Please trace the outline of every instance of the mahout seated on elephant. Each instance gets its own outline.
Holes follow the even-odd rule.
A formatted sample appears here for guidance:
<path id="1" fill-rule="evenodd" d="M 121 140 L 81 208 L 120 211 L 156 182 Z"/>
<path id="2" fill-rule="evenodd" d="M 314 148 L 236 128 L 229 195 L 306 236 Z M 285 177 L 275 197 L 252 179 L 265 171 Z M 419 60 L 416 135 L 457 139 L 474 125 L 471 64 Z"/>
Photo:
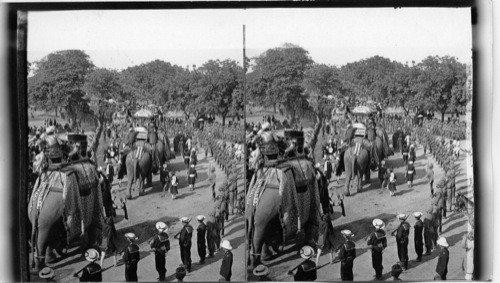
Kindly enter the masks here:
<path id="1" fill-rule="evenodd" d="M 357 191 L 360 192 L 362 177 L 364 174 L 366 182 L 370 182 L 370 169 L 375 171 L 380 166 L 380 162 L 389 156 L 393 154 L 389 147 L 387 135 L 381 127 L 374 128 L 373 123 L 366 131 L 363 124 L 359 124 L 354 128 L 350 128 L 350 121 L 347 121 L 348 125 L 345 136 L 344 142 L 339 154 L 339 160 L 335 175 L 340 176 L 344 171 L 346 175 L 345 190 L 344 195 L 350 196 L 350 180 L 357 178 Z"/>
<path id="2" fill-rule="evenodd" d="M 128 198 L 132 199 L 132 186 L 138 187 L 139 195 L 144 195 L 144 181 L 147 179 L 150 186 L 153 173 L 159 173 L 163 176 L 163 165 L 169 160 L 175 157 L 170 150 L 170 143 L 168 137 L 164 133 L 153 130 L 148 135 L 144 134 L 147 138 L 143 139 L 137 139 L 140 133 L 131 129 L 128 135 L 127 143 L 121 153 L 121 165 L 117 179 L 122 179 L 126 172 L 128 182 L 127 186 L 128 194 Z M 163 188 L 164 184 L 164 178 L 161 178 Z"/>

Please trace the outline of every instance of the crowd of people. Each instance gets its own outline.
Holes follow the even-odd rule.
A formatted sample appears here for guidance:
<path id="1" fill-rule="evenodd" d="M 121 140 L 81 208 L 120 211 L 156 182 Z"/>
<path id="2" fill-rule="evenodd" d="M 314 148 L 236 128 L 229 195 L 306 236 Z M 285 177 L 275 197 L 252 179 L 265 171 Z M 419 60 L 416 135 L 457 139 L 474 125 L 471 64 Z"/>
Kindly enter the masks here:
<path id="1" fill-rule="evenodd" d="M 393 142 L 392 147 L 397 156 L 403 159 L 405 168 L 404 172 L 409 188 L 412 188 L 416 171 L 415 164 L 417 147 L 421 146 L 427 159 L 431 158 L 425 153 L 432 153 L 438 165 L 442 167 L 444 175 L 434 187 L 434 167 L 432 162 L 428 161 L 424 169 L 426 179 L 430 189 L 428 205 L 423 212 L 415 212 L 414 237 L 416 261 L 422 261 L 422 256 L 430 256 L 436 249 L 438 258 L 434 279 L 439 280 L 445 280 L 447 275 L 447 266 L 449 259 L 448 244 L 445 237 L 441 237 L 443 220 L 449 214 L 456 210 L 456 184 L 455 180 L 458 175 L 456 162 L 462 150 L 458 139 L 449 139 L 449 137 L 457 137 L 457 132 L 465 132 L 465 129 L 450 125 L 449 131 L 440 131 L 436 130 L 440 124 L 434 121 L 428 122 L 434 126 L 414 127 L 397 120 L 395 124 L 388 127 L 387 120 L 385 126 L 392 131 Z M 333 259 L 333 247 L 337 245 L 332 236 L 334 229 L 328 214 L 324 214 L 320 226 L 320 236 L 315 266 L 319 266 L 319 257 L 322 251 L 326 251 L 330 253 L 332 263 L 341 262 L 340 274 L 342 280 L 353 280 L 353 263 L 356 256 L 354 244 L 350 239 L 353 233 L 348 230 L 341 231 L 345 241 L 341 247 L 337 258 Z M 316 167 L 318 179 L 327 179 L 329 183 L 333 176 L 332 172 L 337 165 L 339 152 L 343 143 L 350 144 L 348 134 L 344 135 L 329 128 L 324 127 L 323 134 L 328 141 L 323 148 L 323 164 L 317 162 Z M 396 237 L 398 260 L 392 267 L 391 273 L 394 279 L 398 279 L 401 272 L 408 268 L 408 246 L 410 242 L 411 225 L 407 221 L 408 215 L 402 214 L 396 216 L 401 223 L 391 235 Z M 382 279 L 382 255 L 387 246 L 386 234 L 384 230 L 385 224 L 381 219 L 373 219 L 373 225 L 375 229 L 368 237 L 367 244 L 371 247 L 372 261 L 376 279 Z M 381 160 L 378 170 L 381 188 L 389 190 L 390 195 L 394 196 L 397 189 L 397 174 L 392 165 L 387 169 L 385 160 Z M 464 236 L 462 245 L 469 255 L 473 249 L 473 230 Z M 467 267 L 466 279 L 472 279 L 472 269 Z M 471 227 L 474 220 L 468 216 Z M 473 262 L 466 262 L 469 267 Z M 314 275 L 308 280 L 315 280 Z"/>
<path id="2" fill-rule="evenodd" d="M 121 254 L 121 262 L 124 266 L 124 273 L 125 281 L 130 282 L 138 282 L 138 277 L 137 272 L 141 258 L 140 254 L 141 250 L 137 243 L 138 238 L 134 233 L 128 232 L 123 235 L 127 240 L 127 246 L 118 252 L 117 247 L 117 240 L 118 236 L 112 218 L 108 216 L 104 230 L 102 244 L 97 248 L 92 248 L 86 251 L 85 258 L 90 263 L 72 275 L 78 277 L 81 282 L 102 282 L 103 263 L 107 252 L 113 254 L 114 260 L 114 267 L 118 266 L 117 256 Z M 148 251 L 154 255 L 156 272 L 158 272 L 158 281 L 165 281 L 167 269 L 166 266 L 166 258 L 171 248 L 168 232 L 169 228 L 166 223 L 160 221 L 155 224 L 157 232 L 148 242 Z M 183 216 L 180 220 L 183 226 L 180 231 L 173 237 L 179 241 L 181 260 L 182 264 L 175 268 L 175 277 L 178 282 L 182 282 L 185 276 L 191 272 L 192 265 L 191 254 L 192 240 L 195 229 L 190 225 L 191 219 Z M 214 250 L 209 249 L 213 239 L 211 228 L 217 224 L 213 220 L 209 218 L 205 221 L 205 216 L 199 214 L 196 218 L 198 222 L 196 229 L 196 241 L 198 252 L 200 259 L 198 264 L 205 264 L 207 243 L 209 250 L 208 258 L 214 257 Z M 231 251 L 233 249 L 230 242 L 225 239 L 218 244 L 217 248 L 222 254 L 222 261 L 219 274 L 219 281 L 230 281 L 232 274 L 233 255 Z M 51 267 L 46 267 L 39 272 L 39 277 L 48 282 L 54 281 L 55 273 Z"/>

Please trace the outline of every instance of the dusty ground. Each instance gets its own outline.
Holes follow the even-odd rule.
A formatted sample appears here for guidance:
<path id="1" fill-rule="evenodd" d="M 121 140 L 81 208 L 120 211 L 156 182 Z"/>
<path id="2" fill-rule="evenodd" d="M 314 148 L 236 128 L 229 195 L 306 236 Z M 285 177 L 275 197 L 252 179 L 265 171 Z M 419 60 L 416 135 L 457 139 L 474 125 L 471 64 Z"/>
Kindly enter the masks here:
<path id="1" fill-rule="evenodd" d="M 133 232 L 140 238 L 137 242 L 141 250 L 141 259 L 139 263 L 138 272 L 139 281 L 157 281 L 158 275 L 155 268 L 154 255 L 149 252 L 149 241 L 156 234 L 155 223 L 161 221 L 167 223 L 170 228 L 168 232 L 170 237 L 171 249 L 167 256 L 167 281 L 175 281 L 175 270 L 181 263 L 178 241 L 172 237 L 182 228 L 178 218 L 185 216 L 192 217 L 191 225 L 196 229 L 197 225 L 196 216 L 200 214 L 207 215 L 213 206 L 210 189 L 207 182 L 207 173 L 209 162 L 215 162 L 212 157 L 206 158 L 204 150 L 198 153 L 199 162 L 197 166 L 198 177 L 194 192 L 189 191 L 187 180 L 187 173 L 181 157 L 171 160 L 168 166 L 175 169 L 179 180 L 179 195 L 176 200 L 172 200 L 169 193 L 164 197 L 158 175 L 153 176 L 153 187 L 146 189 L 147 195 L 127 201 L 129 220 L 124 219 L 122 210 L 117 210 L 118 215 L 115 219 L 115 224 L 120 238 L 118 248 L 120 252 L 126 245 L 126 241 L 123 235 L 128 232 Z M 229 240 L 233 248 L 234 261 L 232 271 L 232 281 L 245 281 L 244 232 L 244 216 L 232 215 L 226 225 L 224 238 Z M 189 281 L 218 281 L 222 255 L 218 252 L 214 258 L 206 260 L 204 265 L 198 265 L 199 258 L 196 245 L 196 233 L 193 233 L 191 255 L 193 264 L 192 271 L 184 280 Z M 79 282 L 72 274 L 87 264 L 82 254 L 83 251 L 74 248 L 69 251 L 68 257 L 50 265 L 55 271 L 56 275 L 55 280 L 63 282 Z M 124 264 L 114 268 L 112 257 L 106 257 L 103 266 L 103 281 L 124 281 Z M 225 180 L 225 175 L 217 165 L 216 170 L 216 184 L 220 185 Z M 104 142 L 101 138 L 97 159 L 102 161 L 102 155 Z M 116 180 L 113 184 L 113 190 L 125 190 L 126 182 L 123 182 L 120 189 Z M 32 274 L 32 281 L 40 281 L 36 275 Z M 239 190 L 243 191 L 242 182 L 239 186 Z M 138 192 L 132 194 L 137 197 Z"/>
<path id="2" fill-rule="evenodd" d="M 346 217 L 342 217 L 340 207 L 335 206 L 335 216 L 333 222 L 337 240 L 341 240 L 340 230 L 349 229 L 356 235 L 353 239 L 357 247 L 357 257 L 354 262 L 354 280 L 359 281 L 373 280 L 375 273 L 372 267 L 370 250 L 366 244 L 366 238 L 373 229 L 371 222 L 375 218 L 379 218 L 385 221 L 386 225 L 385 231 L 389 234 L 397 228 L 398 222 L 395 216 L 401 213 L 411 214 L 428 208 L 430 204 L 430 189 L 425 179 L 424 166 L 429 162 L 434 163 L 435 183 L 443 176 L 444 172 L 429 153 L 424 156 L 422 147 L 417 147 L 416 175 L 413 188 L 408 188 L 406 183 L 405 172 L 401 154 L 396 154 L 388 159 L 387 166 L 394 166 L 398 181 L 396 195 L 391 198 L 388 191 L 380 189 L 380 183 L 377 177 L 377 172 L 371 172 L 371 184 L 364 184 L 362 192 L 358 193 L 351 191 L 351 196 L 345 198 L 344 203 L 346 211 Z M 462 214 L 449 213 L 447 218 L 443 220 L 443 231 L 442 236 L 446 237 L 449 244 L 450 258 L 447 279 L 458 280 L 463 279 L 465 274 L 462 268 L 462 261 L 466 253 L 460 246 L 462 236 L 467 233 L 467 220 Z M 439 251 L 434 250 L 430 256 L 424 256 L 422 262 L 415 261 L 416 255 L 413 242 L 413 227 L 410 233 L 409 256 L 409 269 L 401 274 L 400 279 L 405 280 L 433 281 Z M 270 278 L 276 281 L 293 281 L 293 275 L 288 275 L 287 271 L 298 265 L 303 259 L 297 254 L 300 247 L 291 242 L 285 249 L 284 253 L 264 263 L 270 268 Z M 340 263 L 330 264 L 330 256 L 324 253 L 320 258 L 317 281 L 340 281 Z M 383 280 L 392 280 L 390 273 L 390 267 L 398 261 L 395 237 L 388 235 L 388 246 L 383 255 L 384 275 Z M 467 186 L 467 161 L 462 155 L 456 164 L 460 164 L 460 174 L 456 181 L 457 192 L 467 192 L 472 194 L 472 189 Z M 330 186 L 330 194 L 336 194 L 344 190 L 344 180 L 343 175 L 338 185 L 333 177 Z M 325 139 L 321 134 L 315 151 L 316 161 L 322 162 L 320 148 Z M 247 121 L 260 121 L 258 116 L 271 113 L 267 112 L 263 114 L 254 112 Z M 413 226 L 416 221 L 414 217 L 410 216 L 407 221 Z M 470 148 L 470 141 L 461 141 L 462 146 Z M 248 269 L 248 280 L 257 280 Z M 304 122 L 305 130 L 313 124 Z"/>

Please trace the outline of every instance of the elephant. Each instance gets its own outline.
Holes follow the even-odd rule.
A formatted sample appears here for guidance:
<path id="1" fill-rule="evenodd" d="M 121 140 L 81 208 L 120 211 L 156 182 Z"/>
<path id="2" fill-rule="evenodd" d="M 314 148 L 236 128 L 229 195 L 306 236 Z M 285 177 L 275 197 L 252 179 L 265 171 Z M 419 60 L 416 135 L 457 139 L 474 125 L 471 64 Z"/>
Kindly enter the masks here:
<path id="1" fill-rule="evenodd" d="M 275 167 L 267 167 L 259 168 L 254 175 L 247 195 L 245 215 L 247 227 L 247 239 L 251 250 L 249 262 L 252 268 L 260 264 L 261 260 L 266 260 L 268 246 L 278 247 L 273 250 L 281 250 L 287 239 L 297 238 L 297 244 L 308 243 L 315 243 L 318 237 L 317 233 L 320 219 L 320 203 L 318 186 L 312 162 L 303 157 L 285 161 Z"/>
<path id="2" fill-rule="evenodd" d="M 157 169 L 162 177 L 163 173 L 163 164 L 170 160 L 175 158 L 175 153 L 172 152 L 170 146 L 170 142 L 168 138 L 165 134 L 161 133 L 157 134 L 153 132 L 149 134 L 148 141 L 149 147 L 147 147 L 150 151 L 153 164 L 151 173 L 158 174 Z M 152 174 L 148 174 L 148 184 L 151 184 Z M 162 178 L 162 187 L 165 185 Z"/>
<path id="3" fill-rule="evenodd" d="M 362 186 L 362 177 L 364 173 L 369 177 L 370 173 L 369 162 L 370 159 L 368 150 L 364 148 L 361 148 L 360 151 L 356 157 L 354 157 L 354 147 L 349 147 L 345 152 L 343 162 L 344 160 L 345 173 L 346 177 L 345 182 L 345 187 L 344 196 L 350 196 L 350 190 L 351 180 L 354 180 L 357 176 L 357 192 L 361 192 Z"/>
<path id="4" fill-rule="evenodd" d="M 28 218 L 31 225 L 31 243 L 33 255 L 33 265 L 39 271 L 54 259 L 53 248 L 61 255 L 66 247 L 87 234 L 89 246 L 97 243 L 103 227 L 103 207 L 102 190 L 95 165 L 86 160 L 69 163 L 50 168 L 41 174 L 36 183 L 28 207 Z"/>
<path id="5" fill-rule="evenodd" d="M 151 148 L 149 144 L 143 143 L 141 144 L 139 141 L 139 146 L 134 150 L 128 153 L 126 157 L 126 161 L 127 179 L 128 180 L 127 189 L 128 194 L 127 197 L 128 199 L 132 199 L 132 186 L 134 183 L 134 190 L 138 187 L 140 197 L 144 194 L 144 181 L 150 176 L 152 168 L 152 160 L 150 152 Z"/>

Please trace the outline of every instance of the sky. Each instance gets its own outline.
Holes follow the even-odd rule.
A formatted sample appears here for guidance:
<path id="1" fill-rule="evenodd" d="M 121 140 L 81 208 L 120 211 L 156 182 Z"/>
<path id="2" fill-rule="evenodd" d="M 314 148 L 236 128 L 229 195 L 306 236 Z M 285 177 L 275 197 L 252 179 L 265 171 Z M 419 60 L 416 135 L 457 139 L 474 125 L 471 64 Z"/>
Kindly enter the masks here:
<path id="1" fill-rule="evenodd" d="M 330 8 L 282 8 L 277 9 L 165 10 L 79 11 L 30 12 L 28 16 L 28 62 L 38 61 L 53 51 L 69 49 L 80 49 L 86 52 L 97 67 L 119 70 L 158 59 L 185 67 L 194 65 L 199 66 L 211 59 L 233 59 L 242 64 L 243 50 L 243 25 L 246 25 L 246 41 L 247 57 L 257 56 L 267 49 L 280 46 L 284 43 L 293 43 L 306 49 L 315 62 L 338 66 L 377 55 L 404 63 L 414 61 L 418 63 L 427 56 L 454 56 L 464 63 L 471 63 L 472 34 L 470 8 L 405 8 L 401 9 L 383 8 L 364 9 Z"/>

